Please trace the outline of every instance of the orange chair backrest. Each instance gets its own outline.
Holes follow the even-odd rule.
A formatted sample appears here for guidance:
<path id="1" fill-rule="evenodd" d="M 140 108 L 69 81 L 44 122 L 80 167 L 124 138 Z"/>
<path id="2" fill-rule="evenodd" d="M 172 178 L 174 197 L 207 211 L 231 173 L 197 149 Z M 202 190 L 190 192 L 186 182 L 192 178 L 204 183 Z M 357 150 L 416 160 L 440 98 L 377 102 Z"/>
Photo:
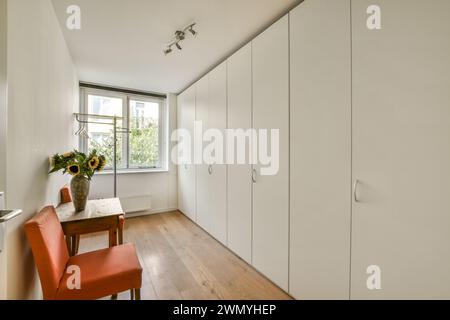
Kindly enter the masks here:
<path id="1" fill-rule="evenodd" d="M 72 200 L 69 187 L 68 186 L 64 186 L 60 191 L 61 200 L 61 204 L 69 203 L 73 201 Z"/>
<path id="2" fill-rule="evenodd" d="M 69 256 L 62 228 L 53 206 L 48 206 L 43 209 L 34 217 L 25 224 L 25 232 L 32 250 L 36 265 L 38 270 L 44 297 L 44 299 L 54 299 L 61 279 L 65 271 Z"/>

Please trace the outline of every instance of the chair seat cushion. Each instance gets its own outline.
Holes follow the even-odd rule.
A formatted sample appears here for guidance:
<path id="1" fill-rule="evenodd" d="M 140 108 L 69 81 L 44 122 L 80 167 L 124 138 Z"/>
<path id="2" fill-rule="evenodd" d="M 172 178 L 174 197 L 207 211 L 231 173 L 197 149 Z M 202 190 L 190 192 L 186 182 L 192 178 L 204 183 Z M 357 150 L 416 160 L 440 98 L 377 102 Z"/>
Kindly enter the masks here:
<path id="1" fill-rule="evenodd" d="M 137 289 L 141 288 L 142 274 L 142 268 L 140 264 L 133 244 L 127 244 L 82 254 L 71 257 L 68 262 L 67 267 L 73 265 L 79 267 L 81 272 L 81 289 L 69 289 L 67 285 L 67 280 L 73 275 L 66 272 L 62 278 L 56 295 L 56 299 L 68 300 L 73 299 L 87 300 L 90 299 L 96 299 L 131 289 L 132 288 Z"/>

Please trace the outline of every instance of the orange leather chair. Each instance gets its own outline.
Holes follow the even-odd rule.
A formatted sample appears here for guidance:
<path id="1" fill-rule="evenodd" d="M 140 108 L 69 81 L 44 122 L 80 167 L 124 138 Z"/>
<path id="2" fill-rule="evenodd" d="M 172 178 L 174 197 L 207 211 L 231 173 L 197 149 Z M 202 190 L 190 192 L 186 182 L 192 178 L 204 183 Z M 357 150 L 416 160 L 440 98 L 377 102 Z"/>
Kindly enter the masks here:
<path id="1" fill-rule="evenodd" d="M 133 244 L 128 244 L 82 254 L 70 258 L 66 245 L 62 228 L 53 206 L 48 206 L 25 224 L 25 232 L 32 250 L 38 271 L 45 300 L 75 300 L 96 299 L 116 294 L 131 289 L 131 299 L 140 300 L 140 291 L 142 279 L 142 269 Z M 81 274 L 80 279 L 81 289 L 68 289 L 67 281 L 72 274 L 67 272 L 67 268 L 71 266 L 78 266 Z"/>

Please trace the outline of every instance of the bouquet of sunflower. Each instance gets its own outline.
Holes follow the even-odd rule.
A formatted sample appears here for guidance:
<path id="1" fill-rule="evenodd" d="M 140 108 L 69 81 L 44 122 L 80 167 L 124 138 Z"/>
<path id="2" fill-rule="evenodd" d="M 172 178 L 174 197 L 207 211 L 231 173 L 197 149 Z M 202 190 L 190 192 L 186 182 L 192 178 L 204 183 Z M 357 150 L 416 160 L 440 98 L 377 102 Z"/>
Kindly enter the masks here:
<path id="1" fill-rule="evenodd" d="M 53 173 L 62 170 L 64 174 L 68 173 L 73 176 L 83 176 L 89 180 L 90 180 L 95 173 L 103 170 L 106 164 L 106 158 L 102 155 L 98 155 L 96 150 L 93 150 L 87 157 L 84 153 L 77 151 L 79 150 L 75 150 L 62 154 L 56 154 L 50 158 L 51 166 L 52 170 L 48 173 Z"/>

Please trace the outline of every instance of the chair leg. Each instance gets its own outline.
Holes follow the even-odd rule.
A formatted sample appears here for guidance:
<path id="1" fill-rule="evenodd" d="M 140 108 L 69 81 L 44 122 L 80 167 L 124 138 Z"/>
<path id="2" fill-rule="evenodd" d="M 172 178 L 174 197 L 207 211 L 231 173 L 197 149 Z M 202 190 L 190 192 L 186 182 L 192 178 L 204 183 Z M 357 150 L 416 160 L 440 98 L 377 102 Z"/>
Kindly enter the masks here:
<path id="1" fill-rule="evenodd" d="M 134 289 L 135 293 L 135 300 L 141 300 L 141 294 L 140 289 Z"/>
<path id="2" fill-rule="evenodd" d="M 130 289 L 130 300 L 135 300 L 134 293 L 134 289 Z"/>

